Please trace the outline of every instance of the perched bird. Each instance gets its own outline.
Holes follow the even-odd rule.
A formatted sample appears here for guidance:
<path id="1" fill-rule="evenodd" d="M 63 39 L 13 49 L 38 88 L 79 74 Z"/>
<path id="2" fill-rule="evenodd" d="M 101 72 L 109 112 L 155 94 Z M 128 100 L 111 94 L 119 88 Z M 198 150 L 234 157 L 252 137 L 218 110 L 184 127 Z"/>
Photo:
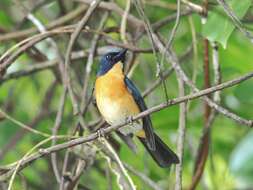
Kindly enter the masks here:
<path id="1" fill-rule="evenodd" d="M 121 123 L 143 111 L 147 109 L 144 101 L 140 93 L 136 87 L 133 83 L 128 77 L 124 75 L 123 70 L 124 63 L 127 50 L 123 48 L 123 50 L 116 52 L 112 52 L 108 53 L 102 57 L 97 74 L 95 85 L 95 93 L 96 103 L 99 110 L 101 114 L 107 123 L 114 125 Z M 180 163 L 176 154 L 154 133 L 151 120 L 149 114 L 140 120 L 131 123 L 118 129 L 121 134 L 126 136 L 131 135 L 136 135 L 145 147 L 157 164 L 161 167 L 168 167 L 172 164 Z"/>

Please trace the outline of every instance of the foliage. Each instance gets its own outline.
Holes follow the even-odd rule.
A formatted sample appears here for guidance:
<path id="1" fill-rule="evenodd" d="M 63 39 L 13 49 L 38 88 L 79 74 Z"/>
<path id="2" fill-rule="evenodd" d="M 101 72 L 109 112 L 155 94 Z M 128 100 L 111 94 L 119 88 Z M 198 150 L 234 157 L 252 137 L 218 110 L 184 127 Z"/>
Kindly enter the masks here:
<path id="1" fill-rule="evenodd" d="M 17 72 L 36 67 L 58 58 L 57 53 L 49 40 L 42 39 L 39 43 L 21 53 L 19 57 L 13 61 L 5 73 L 0 72 L 0 108 L 13 118 L 41 132 L 52 134 L 52 130 L 55 125 L 56 118 L 64 88 L 61 79 L 61 71 L 56 60 L 57 66 L 50 66 L 33 73 L 4 80 L 5 77 Z M 208 15 L 206 24 L 201 24 L 202 15 L 193 11 L 186 16 L 181 16 L 179 25 L 172 43 L 173 48 L 180 59 L 180 64 L 189 78 L 194 80 L 194 73 L 198 74 L 194 82 L 199 89 L 203 89 L 205 79 L 203 68 L 204 52 L 203 39 L 207 38 L 211 42 L 218 42 L 219 61 L 221 69 L 222 82 L 228 81 L 252 71 L 253 50 L 251 41 L 241 33 L 225 12 L 223 8 L 214 1 L 209 1 Z M 211 138 L 208 159 L 201 180 L 196 189 L 236 189 L 252 187 L 253 167 L 252 130 L 221 114 L 217 114 L 211 128 Z M 139 41 L 131 41 L 138 33 L 140 28 L 136 27 L 127 22 L 127 34 L 128 44 L 123 43 L 119 32 L 122 18 L 115 10 L 110 11 L 97 45 L 97 51 L 89 78 L 86 96 L 90 96 L 101 54 L 105 50 L 112 50 L 108 45 L 133 47 L 138 50 L 150 50 L 143 53 L 129 51 L 128 64 L 134 64 L 131 78 L 142 93 L 160 78 L 156 76 L 156 60 L 154 54 L 150 51 L 151 43 L 143 27 L 141 32 L 145 34 Z M 1 56 L 10 48 L 19 42 L 29 37 L 39 34 L 37 30 L 21 37 L 4 39 L 9 33 L 16 35 L 19 31 L 37 27 L 25 16 L 29 12 L 45 26 L 60 19 L 65 15 L 83 7 L 82 1 L 51 1 L 47 0 L 37 1 L 22 1 L 14 4 L 7 0 L 0 0 L 0 52 Z M 23 129 L 0 113 L 0 176 L 3 172 L 2 166 L 18 161 L 37 144 L 46 138 Z M 204 105 L 201 98 L 187 102 L 187 117 L 182 179 L 183 189 L 187 188 L 191 185 L 197 152 L 204 125 Z M 121 144 L 117 154 L 122 162 L 130 166 L 140 173 L 146 176 L 162 189 L 173 189 L 175 182 L 175 165 L 168 169 L 159 168 L 153 161 L 138 141 L 134 139 L 138 147 L 138 153 L 134 153 L 121 141 L 113 133 L 113 137 Z M 83 55 L 71 61 L 69 74 L 73 89 L 78 101 L 78 107 L 81 103 L 85 72 L 88 61 L 89 49 L 96 34 L 101 34 L 98 30 L 101 21 L 105 15 L 105 10 L 97 8 L 89 19 L 85 29 L 90 28 L 92 32 L 82 32 L 74 45 L 73 51 Z M 50 155 L 38 159 L 21 170 L 14 180 L 13 189 L 58 189 L 59 185 L 53 172 L 51 159 Z M 104 153 L 97 149 L 96 159 L 84 168 L 78 183 L 78 189 L 102 189 L 119 189 L 116 177 L 109 166 Z M 253 81 L 250 79 L 235 86 L 222 90 L 220 105 L 244 118 L 252 119 L 253 111 Z M 152 114 L 152 120 L 155 130 L 164 141 L 175 151 L 178 136 L 179 114 L 179 105 L 174 105 Z M 147 18 L 153 24 L 170 15 L 176 15 L 176 0 L 144 0 L 144 10 Z M 227 0 L 232 10 L 241 20 L 243 27 L 250 31 L 252 27 L 252 0 L 241 1 Z M 73 108 L 71 97 L 67 93 L 61 125 L 58 131 L 58 135 L 71 135 L 78 122 L 78 116 L 73 115 Z M 166 101 L 164 89 L 161 85 L 145 98 L 147 104 L 149 108 Z M 65 57 L 70 37 L 70 33 L 62 33 L 50 37 L 57 45 L 62 56 Z M 174 71 L 165 81 L 169 99 L 178 97 L 178 89 L 177 76 Z M 80 158 L 80 148 L 70 148 L 70 155 L 67 174 L 76 170 L 77 162 Z M 81 117 L 88 126 L 99 118 L 99 114 L 95 106 L 91 104 L 86 114 Z M 165 23 L 158 31 L 166 43 L 175 24 L 175 18 L 173 21 Z M 149 185 L 133 172 L 127 171 L 138 189 L 152 189 Z M 58 26 L 51 27 L 47 30 L 78 23 L 87 11 L 82 12 Z M 61 175 L 66 149 L 57 152 L 57 165 Z M 210 79 L 213 86 L 215 77 L 212 65 L 212 59 L 213 48 L 209 42 Z M 141 20 L 145 19 L 139 15 L 132 0 L 130 14 Z M 124 10 L 127 1 L 115 0 L 115 4 Z M 162 70 L 167 70 L 171 65 L 165 58 L 162 64 Z M 0 179 L 0 189 L 7 189 L 9 179 L 4 182 Z M 181 11 L 187 11 L 189 7 L 182 0 Z M 191 2 L 202 7 L 204 1 L 196 0 Z M 58 139 L 57 144 L 69 141 L 69 139 Z M 157 59 L 162 60 L 163 55 L 159 51 Z M 186 94 L 193 93 L 190 88 L 186 87 Z M 45 148 L 52 146 L 51 142 L 41 146 Z M 84 135 L 89 135 L 89 130 L 85 130 Z M 185 54 L 190 49 L 189 53 Z"/>

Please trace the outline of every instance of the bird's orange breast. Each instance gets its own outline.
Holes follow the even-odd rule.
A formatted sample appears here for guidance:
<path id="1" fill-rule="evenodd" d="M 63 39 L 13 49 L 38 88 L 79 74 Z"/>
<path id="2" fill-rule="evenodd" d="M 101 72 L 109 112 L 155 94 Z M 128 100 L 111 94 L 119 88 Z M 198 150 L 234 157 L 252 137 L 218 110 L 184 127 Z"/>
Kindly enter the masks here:
<path id="1" fill-rule="evenodd" d="M 113 68 L 105 74 L 97 78 L 95 84 L 95 92 L 96 102 L 99 110 L 102 115 L 106 121 L 110 124 L 117 124 L 125 121 L 127 117 L 136 115 L 140 112 L 138 107 L 135 102 L 135 101 L 125 85 L 123 72 L 122 71 L 122 67 L 120 63 L 118 63 L 113 66 Z"/>

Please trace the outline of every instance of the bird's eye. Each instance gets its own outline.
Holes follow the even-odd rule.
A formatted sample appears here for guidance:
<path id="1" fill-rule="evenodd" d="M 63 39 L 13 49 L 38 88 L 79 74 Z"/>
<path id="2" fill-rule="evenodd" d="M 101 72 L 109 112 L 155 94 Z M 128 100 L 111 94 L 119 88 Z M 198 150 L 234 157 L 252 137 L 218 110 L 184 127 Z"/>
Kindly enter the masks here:
<path id="1" fill-rule="evenodd" d="M 108 55 L 106 56 L 107 60 L 110 60 L 112 58 L 110 57 L 112 56 Z"/>

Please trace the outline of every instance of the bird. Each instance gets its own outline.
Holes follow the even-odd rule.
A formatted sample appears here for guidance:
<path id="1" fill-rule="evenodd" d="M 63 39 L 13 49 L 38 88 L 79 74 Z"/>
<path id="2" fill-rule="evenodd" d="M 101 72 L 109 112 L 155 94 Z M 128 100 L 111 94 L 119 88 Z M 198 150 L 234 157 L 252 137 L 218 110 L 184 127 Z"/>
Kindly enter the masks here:
<path id="1" fill-rule="evenodd" d="M 148 109 L 140 92 L 134 84 L 124 73 L 124 66 L 127 49 L 122 49 L 119 51 L 111 51 L 102 56 L 98 69 L 95 84 L 95 98 L 97 107 L 100 113 L 106 122 L 111 125 L 116 125 L 125 122 L 140 113 Z M 125 136 L 135 136 L 139 139 L 158 166 L 165 168 L 169 167 L 173 164 L 179 164 L 179 157 L 170 149 L 154 131 L 151 119 L 149 115 L 145 115 L 142 119 L 132 122 L 118 129 L 118 132 Z"/>

